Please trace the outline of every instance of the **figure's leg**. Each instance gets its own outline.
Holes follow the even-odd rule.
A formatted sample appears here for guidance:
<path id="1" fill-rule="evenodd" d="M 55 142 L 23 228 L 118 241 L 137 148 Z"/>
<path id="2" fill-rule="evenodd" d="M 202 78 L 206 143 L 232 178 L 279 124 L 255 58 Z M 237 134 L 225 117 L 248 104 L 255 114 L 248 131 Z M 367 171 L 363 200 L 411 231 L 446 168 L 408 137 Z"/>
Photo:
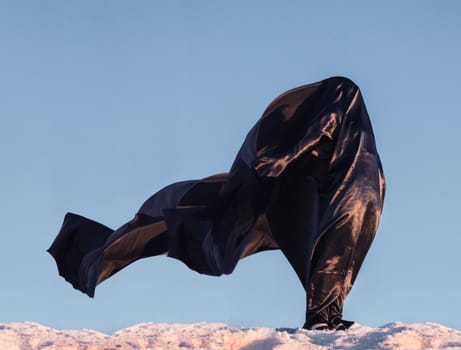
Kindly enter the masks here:
<path id="1" fill-rule="evenodd" d="M 315 248 L 312 262 L 311 275 L 309 279 L 307 308 L 306 317 L 308 321 L 315 318 L 320 311 L 328 315 L 328 321 L 331 329 L 347 329 L 354 323 L 343 319 L 343 308 L 344 302 L 352 287 L 354 281 L 373 240 L 379 220 L 380 206 L 369 203 L 356 203 L 355 212 L 346 214 L 339 220 L 323 235 Z"/>
<path id="2" fill-rule="evenodd" d="M 352 259 L 354 248 L 351 225 L 350 221 L 345 221 L 341 225 L 335 226 L 323 235 L 315 248 L 311 264 L 310 278 L 308 282 L 307 293 L 306 328 L 317 322 L 319 315 L 331 325 L 338 324 L 342 317 L 344 299 L 349 291 L 351 285 L 350 266 Z"/>

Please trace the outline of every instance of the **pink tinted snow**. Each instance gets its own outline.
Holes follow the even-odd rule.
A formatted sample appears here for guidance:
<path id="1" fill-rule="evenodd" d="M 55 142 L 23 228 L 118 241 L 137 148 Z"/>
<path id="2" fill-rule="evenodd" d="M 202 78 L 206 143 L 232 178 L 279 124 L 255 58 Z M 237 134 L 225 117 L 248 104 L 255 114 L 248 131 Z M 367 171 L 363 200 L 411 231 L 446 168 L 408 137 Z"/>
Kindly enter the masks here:
<path id="1" fill-rule="evenodd" d="M 171 349 L 252 350 L 345 349 L 358 350 L 381 349 L 385 350 L 400 349 L 410 350 L 417 349 L 461 349 L 461 332 L 435 323 L 413 324 L 393 323 L 377 328 L 355 325 L 348 332 L 334 332 L 308 331 L 300 329 L 236 328 L 221 324 L 200 323 L 196 324 L 162 324 L 144 323 L 120 330 L 109 336 L 92 330 L 57 330 L 34 323 L 27 322 L 23 323 L 0 323 L 0 350 L 29 350 L 33 349 L 48 350 L 84 350 L 105 350 L 158 349 L 167 350 Z"/>

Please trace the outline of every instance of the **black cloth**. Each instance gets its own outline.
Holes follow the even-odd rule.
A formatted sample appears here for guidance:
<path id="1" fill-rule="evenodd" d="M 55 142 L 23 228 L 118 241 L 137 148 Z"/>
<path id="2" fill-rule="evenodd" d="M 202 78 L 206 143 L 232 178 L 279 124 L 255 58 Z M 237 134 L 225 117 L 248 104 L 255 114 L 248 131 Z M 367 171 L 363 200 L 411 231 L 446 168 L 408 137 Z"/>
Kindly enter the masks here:
<path id="1" fill-rule="evenodd" d="M 229 172 L 197 180 L 178 182 L 164 188 L 148 199 L 141 207 L 132 221 L 114 230 L 79 215 L 68 213 L 65 217 L 61 230 L 48 251 L 55 258 L 60 274 L 77 289 L 93 297 L 96 285 L 131 263 L 141 258 L 163 254 L 180 260 L 197 272 L 210 275 L 230 274 L 240 259 L 257 252 L 273 249 L 280 249 L 294 269 L 307 294 L 307 319 L 333 308 L 336 317 L 342 312 L 342 303 L 350 290 L 377 230 L 384 198 L 385 182 L 368 114 L 359 88 L 347 78 L 333 77 L 320 82 L 299 87 L 285 92 L 272 102 L 248 134 Z"/>

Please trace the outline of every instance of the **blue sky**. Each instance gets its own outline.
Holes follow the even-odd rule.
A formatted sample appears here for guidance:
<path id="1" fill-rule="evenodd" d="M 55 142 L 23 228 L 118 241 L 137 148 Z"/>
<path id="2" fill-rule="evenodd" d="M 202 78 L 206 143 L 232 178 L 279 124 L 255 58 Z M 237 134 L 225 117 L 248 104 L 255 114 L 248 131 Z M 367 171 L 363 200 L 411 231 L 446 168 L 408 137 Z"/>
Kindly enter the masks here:
<path id="1" fill-rule="evenodd" d="M 219 278 L 201 276 L 175 260 L 159 257 L 137 262 L 98 287 L 95 299 L 89 299 L 58 277 L 53 259 L 45 252 L 53 240 L 67 211 L 79 213 L 115 228 L 129 220 L 147 197 L 171 182 L 227 171 L 247 132 L 271 100 L 284 90 L 335 75 L 349 76 L 361 87 L 373 124 L 388 186 L 381 226 L 345 307 L 345 317 L 375 327 L 392 321 L 415 322 L 436 322 L 461 329 L 460 264 L 461 230 L 459 224 L 461 161 L 459 153 L 461 59 L 459 1 L 409 1 L 403 2 L 315 1 L 8 1 L 0 0 L 0 188 L 1 236 L 0 273 L 2 280 L 0 295 L 0 322 L 32 321 L 59 328 L 92 328 L 107 332 L 142 322 L 223 322 L 236 326 L 297 327 L 304 323 L 304 293 L 290 267 L 279 252 L 267 252 L 242 260 L 232 275 Z"/>

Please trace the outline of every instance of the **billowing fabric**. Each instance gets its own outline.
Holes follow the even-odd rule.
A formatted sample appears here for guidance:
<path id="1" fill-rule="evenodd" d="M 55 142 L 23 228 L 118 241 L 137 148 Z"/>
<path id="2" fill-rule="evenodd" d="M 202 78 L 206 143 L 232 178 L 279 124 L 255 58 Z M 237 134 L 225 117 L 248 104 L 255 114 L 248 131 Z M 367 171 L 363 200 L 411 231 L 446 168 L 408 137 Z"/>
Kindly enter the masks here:
<path id="1" fill-rule="evenodd" d="M 381 164 L 376 148 L 371 125 L 359 88 L 347 78 L 335 77 L 285 92 L 272 102 L 248 134 L 229 172 L 197 180 L 175 183 L 164 188 L 148 199 L 137 212 L 133 220 L 115 230 L 78 215 L 68 213 L 58 235 L 49 250 L 57 263 L 59 273 L 77 289 L 93 297 L 96 285 L 131 263 L 141 258 L 163 254 L 181 260 L 190 268 L 202 274 L 218 275 L 231 273 L 240 259 L 257 252 L 280 248 L 294 269 L 306 291 L 307 301 L 307 318 L 333 306 L 340 308 L 354 281 L 376 232 L 383 204 L 385 185 Z"/>

